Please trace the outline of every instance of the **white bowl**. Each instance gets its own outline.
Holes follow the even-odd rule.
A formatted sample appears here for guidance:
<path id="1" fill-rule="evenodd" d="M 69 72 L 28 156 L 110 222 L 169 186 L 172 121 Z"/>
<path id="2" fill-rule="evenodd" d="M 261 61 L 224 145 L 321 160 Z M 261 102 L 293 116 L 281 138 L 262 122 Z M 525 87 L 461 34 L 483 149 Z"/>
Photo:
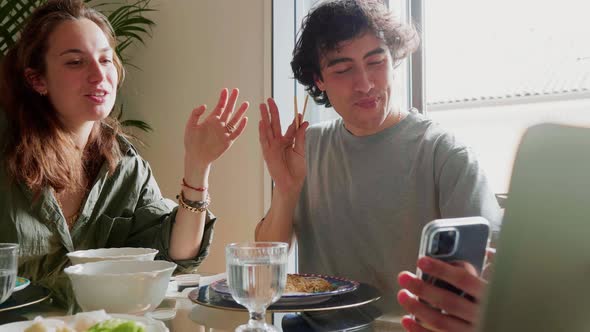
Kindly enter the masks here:
<path id="1" fill-rule="evenodd" d="M 87 263 L 70 266 L 64 270 L 71 280 L 77 302 L 84 311 L 90 311 L 103 309 L 110 313 L 141 314 L 156 308 L 163 301 L 172 274 L 177 265 L 171 262 L 156 260 L 158 261 L 107 261 Z"/>
<path id="2" fill-rule="evenodd" d="M 158 252 L 158 250 L 150 248 L 103 248 L 101 249 L 79 250 L 67 254 L 73 265 L 85 263 L 109 260 L 138 260 L 143 261 L 154 260 L 154 258 Z"/>

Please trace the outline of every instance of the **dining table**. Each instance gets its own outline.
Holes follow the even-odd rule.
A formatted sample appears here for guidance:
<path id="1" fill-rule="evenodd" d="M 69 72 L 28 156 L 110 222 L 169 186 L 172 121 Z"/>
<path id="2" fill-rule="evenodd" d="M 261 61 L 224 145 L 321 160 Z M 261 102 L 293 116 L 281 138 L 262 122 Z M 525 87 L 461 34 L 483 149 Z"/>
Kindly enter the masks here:
<path id="1" fill-rule="evenodd" d="M 144 318 L 159 320 L 171 332 L 194 332 L 233 331 L 240 325 L 245 324 L 248 320 L 248 312 L 239 306 L 234 308 L 220 306 L 213 303 L 199 301 L 198 296 L 202 294 L 211 283 L 225 278 L 225 273 L 201 273 L 200 288 L 189 288 L 178 291 L 175 281 L 170 282 L 165 299 L 155 310 L 144 314 Z M 363 300 L 368 300 L 361 305 L 349 306 L 343 305 L 325 310 L 305 310 L 301 311 L 287 310 L 269 310 L 266 315 L 266 322 L 274 325 L 278 331 L 385 331 L 400 332 L 404 330 L 400 323 L 400 318 L 393 315 L 382 314 L 372 302 L 379 298 L 371 292 L 371 288 L 366 288 Z M 52 303 L 51 297 L 46 294 L 37 294 L 37 302 L 9 310 L 4 310 L 0 306 L 0 331 L 3 324 L 31 320 L 38 316 L 46 318 L 66 316 L 66 312 Z M 35 289 L 31 288 L 30 293 Z"/>

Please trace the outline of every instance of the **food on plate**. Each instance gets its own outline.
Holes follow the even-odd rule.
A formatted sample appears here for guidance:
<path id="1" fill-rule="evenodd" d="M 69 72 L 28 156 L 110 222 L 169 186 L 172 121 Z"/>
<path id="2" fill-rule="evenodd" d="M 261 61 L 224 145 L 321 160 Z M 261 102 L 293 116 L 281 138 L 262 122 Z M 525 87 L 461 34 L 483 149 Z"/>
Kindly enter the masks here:
<path id="1" fill-rule="evenodd" d="M 145 325 L 134 321 L 121 319 L 114 319 L 103 310 L 98 311 L 86 312 L 80 313 L 75 315 L 72 320 L 68 323 L 64 321 L 50 318 L 46 319 L 42 317 L 36 317 L 31 325 L 24 332 L 145 332 Z"/>
<path id="2" fill-rule="evenodd" d="M 55 324 L 52 320 L 52 323 L 48 323 L 43 319 L 37 316 L 32 324 L 32 325 L 25 329 L 24 332 L 78 332 L 71 328 L 65 323 L 61 323 Z"/>
<path id="3" fill-rule="evenodd" d="M 132 321 L 117 319 L 111 319 L 98 323 L 86 331 L 89 332 L 145 332 L 145 329 L 142 324 Z"/>
<path id="4" fill-rule="evenodd" d="M 287 274 L 287 282 L 285 292 L 298 293 L 311 293 L 328 292 L 337 288 L 329 282 L 323 278 L 311 276 L 306 276 L 291 274 Z"/>

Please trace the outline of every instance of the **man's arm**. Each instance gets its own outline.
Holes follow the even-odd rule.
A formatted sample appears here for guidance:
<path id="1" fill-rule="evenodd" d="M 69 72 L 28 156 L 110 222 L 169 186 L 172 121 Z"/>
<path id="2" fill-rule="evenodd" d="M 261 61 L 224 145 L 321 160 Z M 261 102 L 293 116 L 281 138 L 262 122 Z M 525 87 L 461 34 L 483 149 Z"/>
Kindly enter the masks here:
<path id="1" fill-rule="evenodd" d="M 445 281 L 475 298 L 474 302 L 425 282 L 418 278 L 413 273 L 405 271 L 399 274 L 398 282 L 403 289 L 398 294 L 398 302 L 415 317 L 406 316 L 402 320 L 405 330 L 413 332 L 440 331 L 470 332 L 475 331 L 482 297 L 487 284 L 475 271 L 451 265 L 435 259 L 424 257 L 419 259 L 417 266 L 425 273 L 440 280 Z M 453 136 L 445 136 L 440 139 L 434 157 L 435 174 L 438 191 L 440 213 L 442 218 L 474 216 L 482 216 L 489 220 L 493 231 L 499 231 L 501 219 L 501 212 L 499 206 L 483 172 L 473 153 L 467 147 L 456 143 Z M 416 299 L 420 298 L 433 305 L 436 309 Z"/>
<path id="2" fill-rule="evenodd" d="M 298 199 L 298 195 L 283 194 L 275 191 L 272 198 L 271 206 L 265 218 L 260 221 L 256 227 L 255 236 L 255 241 L 274 241 L 290 243 L 292 238 L 294 212 Z"/>
<path id="3" fill-rule="evenodd" d="M 435 170 L 437 178 L 440 211 L 442 218 L 476 216 L 481 216 L 487 219 L 494 232 L 499 231 L 502 215 L 501 211 L 490 185 L 474 153 L 467 147 L 451 148 L 447 153 L 440 153 L 436 157 L 436 161 Z"/>

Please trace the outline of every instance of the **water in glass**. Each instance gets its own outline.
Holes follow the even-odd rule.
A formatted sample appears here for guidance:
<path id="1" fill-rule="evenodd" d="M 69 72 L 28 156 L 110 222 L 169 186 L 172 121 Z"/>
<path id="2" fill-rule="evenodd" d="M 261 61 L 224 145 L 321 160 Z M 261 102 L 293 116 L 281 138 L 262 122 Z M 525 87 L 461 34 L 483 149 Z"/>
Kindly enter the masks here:
<path id="1" fill-rule="evenodd" d="M 236 264 L 229 264 L 228 281 L 231 286 L 232 295 L 235 300 L 247 308 L 255 310 L 260 310 L 277 301 L 280 297 L 285 287 L 285 279 L 280 276 L 285 275 L 286 263 L 270 263 L 267 261 L 255 261 L 247 261 Z"/>
<path id="2" fill-rule="evenodd" d="M 12 293 L 15 286 L 17 270 L 17 255 L 18 245 L 14 244 L 0 243 L 0 303 L 2 303 L 8 299 Z"/>
<path id="3" fill-rule="evenodd" d="M 15 286 L 16 278 L 16 273 L 11 270 L 0 269 L 0 303 L 3 303 L 11 294 Z"/>
<path id="4" fill-rule="evenodd" d="M 229 289 L 235 301 L 246 307 L 250 313 L 250 319 L 248 324 L 240 326 L 236 331 L 275 331 L 274 327 L 265 323 L 265 316 L 266 308 L 280 298 L 286 285 L 286 268 L 288 248 L 287 243 L 271 242 L 253 242 L 255 243 L 231 244 L 226 247 L 226 260 Z"/>

